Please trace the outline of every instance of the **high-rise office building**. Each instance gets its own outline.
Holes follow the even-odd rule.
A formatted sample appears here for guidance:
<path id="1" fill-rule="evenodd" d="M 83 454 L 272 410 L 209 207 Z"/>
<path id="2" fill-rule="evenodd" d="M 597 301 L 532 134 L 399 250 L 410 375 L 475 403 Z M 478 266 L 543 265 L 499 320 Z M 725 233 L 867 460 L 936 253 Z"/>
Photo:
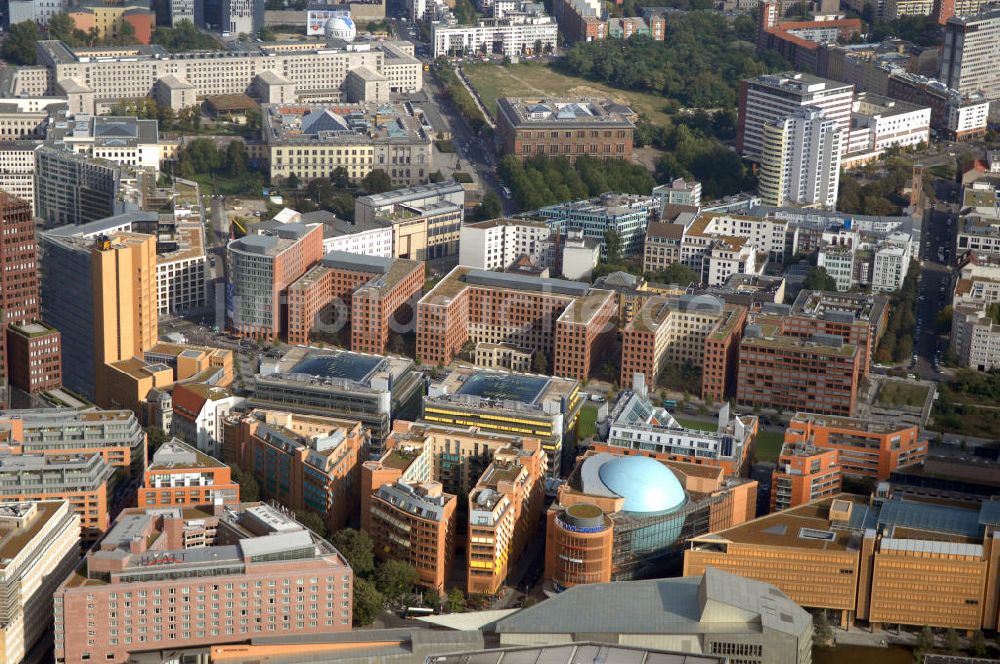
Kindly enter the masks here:
<path id="1" fill-rule="evenodd" d="M 31 205 L 0 190 L 0 389 L 4 389 L 8 368 L 6 334 L 7 324 L 26 324 L 34 322 L 39 316 L 40 308 L 36 256 L 35 232 Z"/>
<path id="2" fill-rule="evenodd" d="M 0 308 L 3 312 L 3 323 L 27 323 L 38 319 L 40 312 L 36 256 L 35 229 L 31 205 L 0 190 Z"/>
<path id="3" fill-rule="evenodd" d="M 61 228 L 40 234 L 43 253 L 41 284 L 44 317 L 48 323 L 62 333 L 63 359 L 63 382 L 66 387 L 102 404 L 106 402 L 104 364 L 131 359 L 152 347 L 157 339 L 156 236 L 121 232 L 114 232 L 96 238 L 76 237 Z"/>
<path id="4" fill-rule="evenodd" d="M 995 65 L 1000 58 L 1000 10 L 994 10 L 971 16 L 952 16 L 945 24 L 945 40 L 941 55 L 939 79 L 946 85 L 962 94 L 982 92 L 987 99 L 1000 99 L 1000 69 Z"/>
<path id="5" fill-rule="evenodd" d="M 35 502 L 0 503 L 0 610 L 0 662 L 21 662 L 51 626 L 53 614 L 52 597 L 59 584 L 72 570 L 78 559 L 80 532 L 79 518 L 65 500 L 48 500 Z"/>
<path id="6" fill-rule="evenodd" d="M 836 121 L 827 117 L 823 111 L 813 108 L 802 108 L 781 119 L 765 122 L 763 126 L 763 140 L 761 149 L 759 193 L 763 204 L 776 206 L 797 205 L 818 206 L 831 209 L 836 206 L 842 150 L 848 136 Z"/>
<path id="7" fill-rule="evenodd" d="M 850 128 L 854 86 L 798 72 L 787 72 L 779 74 L 769 74 L 742 81 L 740 86 L 739 109 L 736 143 L 737 152 L 743 157 L 755 161 L 760 161 L 763 153 L 765 123 L 779 121 L 802 107 L 815 107 L 826 112 L 826 117 L 835 121 L 841 129 L 845 138 L 841 143 L 842 152 L 846 152 Z"/>
<path id="8" fill-rule="evenodd" d="M 35 203 L 38 216 L 43 219 L 46 229 L 69 224 L 81 224 L 112 216 L 116 210 L 116 200 L 122 176 L 122 165 L 111 162 L 95 160 L 54 146 L 40 146 L 35 153 Z"/>
<path id="9" fill-rule="evenodd" d="M 108 398 L 105 365 L 130 359 L 153 347 L 157 343 L 158 325 L 156 290 L 156 236 L 129 233 L 121 233 L 99 238 L 91 250 L 92 259 L 93 313 L 95 345 L 93 351 L 96 378 L 95 391 L 98 405 L 106 405 Z"/>
<path id="10" fill-rule="evenodd" d="M 231 297 L 227 307 L 231 327 L 236 333 L 266 339 L 276 338 L 282 330 L 284 320 L 282 301 L 287 295 L 287 288 L 322 258 L 323 224 L 304 225 L 297 223 L 288 223 L 262 234 L 249 235 L 229 243 L 227 248 L 228 274 L 240 276 L 230 283 Z"/>

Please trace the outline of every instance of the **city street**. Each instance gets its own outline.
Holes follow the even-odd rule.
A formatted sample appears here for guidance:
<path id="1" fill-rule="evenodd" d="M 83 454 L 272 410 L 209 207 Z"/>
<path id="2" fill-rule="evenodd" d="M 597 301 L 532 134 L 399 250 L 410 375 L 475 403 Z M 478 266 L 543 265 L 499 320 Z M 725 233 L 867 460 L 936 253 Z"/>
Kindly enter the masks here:
<path id="1" fill-rule="evenodd" d="M 914 337 L 914 351 L 918 357 L 917 364 L 911 371 L 923 379 L 940 380 L 941 374 L 934 366 L 939 364 L 947 343 L 947 332 L 940 336 L 936 327 L 937 314 L 951 303 L 953 288 L 951 269 L 954 260 L 953 249 L 954 227 L 956 223 L 953 206 L 945 200 L 936 204 L 933 209 L 926 211 L 920 256 L 922 263 L 917 310 L 917 326 Z"/>

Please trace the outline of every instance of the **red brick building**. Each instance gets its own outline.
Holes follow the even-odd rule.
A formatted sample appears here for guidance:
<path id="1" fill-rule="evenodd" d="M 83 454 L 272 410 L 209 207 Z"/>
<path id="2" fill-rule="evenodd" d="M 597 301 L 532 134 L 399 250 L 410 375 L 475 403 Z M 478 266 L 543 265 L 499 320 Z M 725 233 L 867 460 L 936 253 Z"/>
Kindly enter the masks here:
<path id="1" fill-rule="evenodd" d="M 417 356 L 426 364 L 449 364 L 466 342 L 509 343 L 534 349 L 548 357 L 553 375 L 586 380 L 604 358 L 602 353 L 616 332 L 617 310 L 613 291 L 594 289 L 584 283 L 497 273 L 460 266 L 455 268 L 419 301 L 417 308 Z"/>
<path id="2" fill-rule="evenodd" d="M 584 155 L 599 159 L 618 159 L 631 160 L 633 156 L 634 113 L 629 109 L 611 101 L 585 98 L 505 98 L 497 99 L 497 121 L 496 140 L 502 155 L 511 154 L 523 159 L 539 154 L 552 157 L 561 156 L 572 162 L 578 157 Z"/>
<path id="3" fill-rule="evenodd" d="M 59 331 L 36 322 L 22 324 L 13 323 L 7 327 L 8 378 L 11 385 L 31 394 L 62 388 L 61 335 Z"/>
<path id="4" fill-rule="evenodd" d="M 423 263 L 418 261 L 365 256 L 338 251 L 329 253 L 315 266 L 289 287 L 287 333 L 289 344 L 308 344 L 310 331 L 319 328 L 335 333 L 350 322 L 352 351 L 385 354 L 393 321 L 398 324 L 397 330 L 411 321 L 416 297 L 422 290 L 425 275 Z"/>
<path id="5" fill-rule="evenodd" d="M 856 412 L 859 381 L 863 375 L 864 360 L 862 347 L 845 342 L 839 337 L 827 334 L 819 334 L 805 338 L 784 334 L 781 324 L 768 323 L 747 325 L 739 347 L 737 389 L 737 402 L 744 406 L 795 411 L 804 410 L 826 414 L 852 416 Z"/>

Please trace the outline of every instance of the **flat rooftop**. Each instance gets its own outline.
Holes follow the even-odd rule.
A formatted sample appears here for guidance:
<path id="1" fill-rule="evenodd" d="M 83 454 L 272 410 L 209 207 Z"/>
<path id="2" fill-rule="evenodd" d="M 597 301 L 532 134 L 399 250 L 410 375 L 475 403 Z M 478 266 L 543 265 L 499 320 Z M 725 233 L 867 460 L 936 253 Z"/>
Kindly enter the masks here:
<path id="1" fill-rule="evenodd" d="M 385 361 L 382 357 L 342 352 L 338 353 L 326 353 L 322 351 L 313 351 L 291 368 L 291 373 L 297 373 L 326 378 L 340 378 L 356 382 L 366 382 Z"/>
<path id="2" fill-rule="evenodd" d="M 471 375 L 458 390 L 455 394 L 474 396 L 484 399 L 499 400 L 510 400 L 533 404 L 545 390 L 551 378 L 545 376 L 508 373 L 488 373 L 484 372 Z"/>
<path id="3" fill-rule="evenodd" d="M 568 126 L 573 125 L 591 125 L 605 127 L 621 127 L 634 128 L 630 118 L 631 110 L 624 106 L 626 113 L 620 112 L 619 105 L 607 99 L 581 97 L 575 98 L 520 98 L 502 97 L 497 100 L 498 114 L 509 118 L 515 126 L 523 126 L 539 128 Z"/>
<path id="4" fill-rule="evenodd" d="M 541 409 L 547 402 L 556 401 L 570 397 L 579 387 L 579 381 L 570 378 L 554 377 L 510 372 L 490 371 L 471 368 L 459 368 L 454 370 L 442 381 L 432 386 L 432 394 L 438 395 L 426 397 L 430 399 L 440 398 L 451 399 L 475 405 L 487 400 L 498 401 L 507 404 L 525 406 L 535 409 Z"/>
<path id="5" fill-rule="evenodd" d="M 421 123 L 404 105 L 385 102 L 370 102 L 357 104 L 267 104 L 262 107 L 265 142 L 278 145 L 287 144 L 364 141 L 430 143 L 430 138 L 424 133 Z"/>
<path id="6" fill-rule="evenodd" d="M 26 501 L 15 503 L 6 503 L 0 506 L 0 571 L 6 569 L 8 563 L 21 553 L 55 515 L 57 511 L 64 502 L 60 500 L 52 501 Z M 15 524 L 13 520 L 22 520 L 20 524 Z"/>

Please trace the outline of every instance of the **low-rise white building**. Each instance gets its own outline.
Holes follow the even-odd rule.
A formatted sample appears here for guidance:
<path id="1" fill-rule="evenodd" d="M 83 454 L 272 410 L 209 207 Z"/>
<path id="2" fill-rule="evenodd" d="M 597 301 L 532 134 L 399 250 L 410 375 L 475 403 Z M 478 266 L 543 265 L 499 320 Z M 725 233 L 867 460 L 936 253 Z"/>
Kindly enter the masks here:
<path id="1" fill-rule="evenodd" d="M 459 264 L 489 270 L 504 270 L 522 256 L 527 256 L 533 264 L 542 267 L 549 267 L 551 263 L 550 256 L 552 247 L 549 241 L 550 233 L 549 226 L 542 222 L 518 219 L 496 219 L 486 221 L 463 224 L 460 232 L 459 253 Z"/>
<path id="2" fill-rule="evenodd" d="M 585 279 L 589 280 L 600 258 L 601 243 L 597 239 L 584 237 L 582 231 L 570 231 L 564 241 L 562 251 L 562 278 L 574 280 Z"/>
<path id="3" fill-rule="evenodd" d="M 384 257 L 388 258 L 393 256 L 393 228 L 391 224 L 377 219 L 363 222 L 350 222 L 339 218 L 327 211 L 322 210 L 302 214 L 300 218 L 304 224 L 322 223 L 324 227 L 323 250 L 325 254 L 335 251 L 340 251 L 376 257 Z"/>
<path id="4" fill-rule="evenodd" d="M 827 244 L 820 248 L 817 254 L 817 267 L 822 267 L 834 281 L 838 291 L 843 292 L 849 291 L 854 282 L 855 266 L 855 247 L 847 244 Z"/>
<path id="5" fill-rule="evenodd" d="M 473 26 L 434 24 L 433 39 L 434 57 L 469 54 L 479 52 L 498 52 L 508 57 L 533 54 L 538 47 L 543 52 L 554 50 L 557 44 L 558 26 L 554 19 L 540 10 L 507 15 L 503 18 L 493 18 L 481 19 Z"/>
<path id="6" fill-rule="evenodd" d="M 172 402 L 171 435 L 181 439 L 205 453 L 218 458 L 222 457 L 222 433 L 224 420 L 233 409 L 245 402 L 243 397 L 235 396 L 229 389 L 201 383 L 179 383 L 174 388 Z"/>
<path id="7" fill-rule="evenodd" d="M 995 307 L 979 307 L 972 305 L 961 305 L 954 308 L 953 312 L 951 336 L 951 347 L 959 364 L 980 371 L 986 371 L 1000 367 L 1000 325 L 995 317 Z"/>
<path id="8" fill-rule="evenodd" d="M 852 105 L 851 126 L 848 149 L 842 163 L 842 167 L 850 167 L 875 159 L 891 146 L 907 147 L 930 143 L 930 131 L 931 109 L 870 93 L 864 92 L 856 95 Z"/>
<path id="9" fill-rule="evenodd" d="M 24 139 L 13 141 L 0 141 L 0 189 L 31 204 L 34 211 L 34 194 L 35 150 L 38 144 Z"/>
<path id="10" fill-rule="evenodd" d="M 48 143 L 91 158 L 105 160 L 137 168 L 159 170 L 162 160 L 173 158 L 178 145 L 176 141 L 161 141 L 156 120 L 132 117 L 94 116 L 88 114 L 60 115 L 50 122 L 47 138 Z"/>
<path id="11" fill-rule="evenodd" d="M 737 468 L 742 465 L 746 449 L 756 431 L 756 417 L 751 415 L 730 415 L 729 405 L 725 403 L 718 413 L 718 428 L 713 431 L 685 428 L 665 409 L 654 405 L 648 395 L 644 374 L 635 374 L 633 381 L 633 391 L 624 393 L 612 413 L 608 446 L 626 451 L 653 453 L 662 457 L 677 456 L 695 457 L 716 462 L 728 462 Z"/>

